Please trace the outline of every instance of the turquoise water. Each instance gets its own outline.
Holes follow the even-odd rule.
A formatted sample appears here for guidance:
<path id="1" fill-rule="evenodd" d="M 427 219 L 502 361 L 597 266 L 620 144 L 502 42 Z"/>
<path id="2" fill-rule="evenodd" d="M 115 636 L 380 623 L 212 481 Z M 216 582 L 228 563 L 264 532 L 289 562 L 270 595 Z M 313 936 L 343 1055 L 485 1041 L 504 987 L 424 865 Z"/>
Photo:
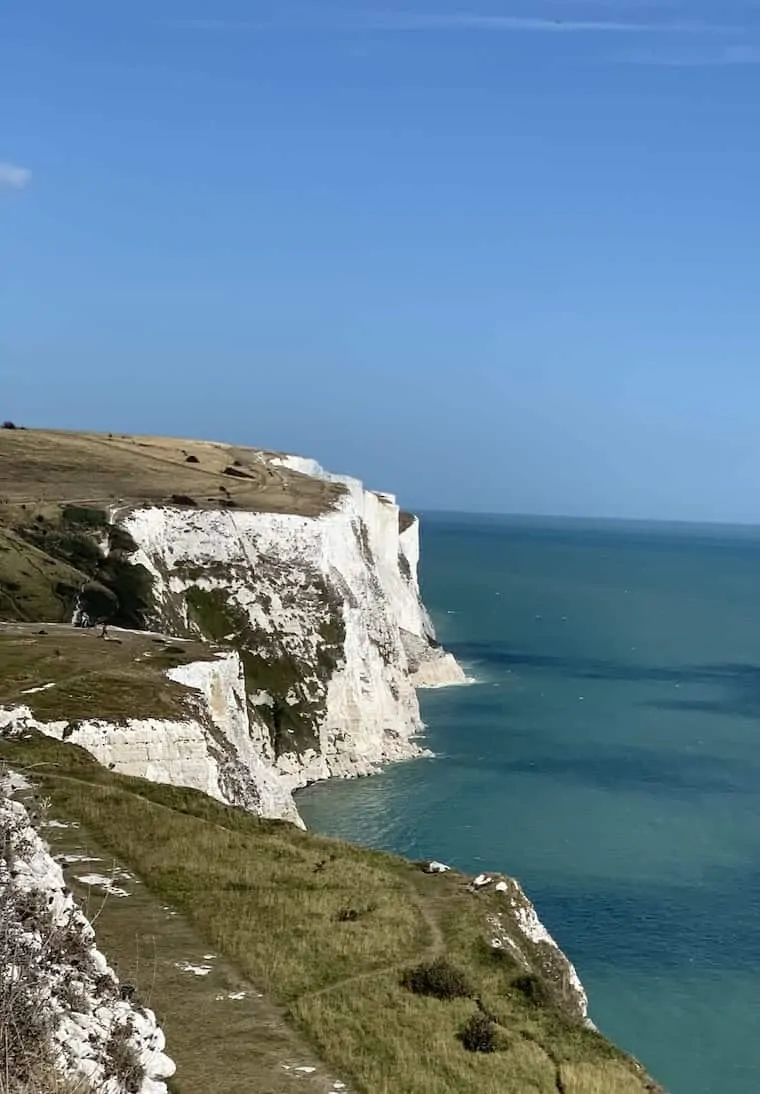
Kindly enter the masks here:
<path id="1" fill-rule="evenodd" d="M 433 856 L 470 871 L 503 870 L 520 878 L 546 924 L 575 963 L 590 996 L 592 1017 L 607 1035 L 631 1051 L 675 1094 L 755 1094 L 760 1085 L 760 529 L 429 516 L 423 524 L 423 589 L 441 637 L 479 681 L 478 685 L 424 694 L 423 709 L 435 758 L 397 766 L 375 778 L 313 787 L 299 795 L 300 810 L 312 828 L 416 857 Z"/>

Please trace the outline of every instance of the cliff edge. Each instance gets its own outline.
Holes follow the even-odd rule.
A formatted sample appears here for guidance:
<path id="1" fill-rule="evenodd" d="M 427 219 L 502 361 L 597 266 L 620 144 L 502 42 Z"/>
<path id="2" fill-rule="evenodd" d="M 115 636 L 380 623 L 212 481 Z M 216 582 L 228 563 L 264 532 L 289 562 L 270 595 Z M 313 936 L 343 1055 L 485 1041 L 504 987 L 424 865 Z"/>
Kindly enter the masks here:
<path id="1" fill-rule="evenodd" d="M 0 683 L 0 698 L 18 722 L 72 738 L 119 771 L 198 788 L 267 816 L 297 819 L 291 791 L 314 780 L 369 774 L 386 762 L 418 756 L 421 724 L 416 688 L 462 683 L 465 675 L 452 656 L 438 646 L 418 586 L 419 530 L 417 518 L 400 510 L 393 495 L 366 490 L 356 479 L 328 474 L 314 460 L 205 442 L 16 430 L 0 432 L 3 491 L 0 501 L 0 618 L 10 622 L 100 622 L 213 644 L 215 653 L 204 650 L 196 663 L 167 668 L 172 679 L 191 691 L 193 714 L 170 719 L 125 717 L 109 730 L 89 712 L 49 724 L 22 693 Z M 53 676 L 37 686 L 61 688 Z"/>

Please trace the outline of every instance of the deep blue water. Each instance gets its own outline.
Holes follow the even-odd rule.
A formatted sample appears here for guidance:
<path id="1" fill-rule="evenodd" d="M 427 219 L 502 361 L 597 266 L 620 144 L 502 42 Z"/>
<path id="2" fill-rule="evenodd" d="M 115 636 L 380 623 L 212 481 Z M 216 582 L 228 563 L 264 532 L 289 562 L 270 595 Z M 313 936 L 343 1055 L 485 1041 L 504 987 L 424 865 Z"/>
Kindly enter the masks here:
<path id="1" fill-rule="evenodd" d="M 520 878 L 545 923 L 575 963 L 591 998 L 591 1015 L 606 1034 L 636 1055 L 675 1094 L 754 1094 L 760 1087 L 760 529 L 434 515 L 423 521 L 423 589 L 441 638 L 480 682 L 471 687 L 423 694 L 423 710 L 435 758 L 397 766 L 373 779 L 314 786 L 298 797 L 301 811 L 312 828 L 415 857 L 432 856 L 471 871 L 502 870 Z"/>

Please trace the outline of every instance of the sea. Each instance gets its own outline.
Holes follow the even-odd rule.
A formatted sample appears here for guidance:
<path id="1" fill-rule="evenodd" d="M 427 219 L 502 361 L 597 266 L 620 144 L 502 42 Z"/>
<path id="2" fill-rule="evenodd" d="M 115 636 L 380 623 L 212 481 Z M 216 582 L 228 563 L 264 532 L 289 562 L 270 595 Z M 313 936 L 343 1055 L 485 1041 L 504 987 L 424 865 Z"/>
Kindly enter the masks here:
<path id="1" fill-rule="evenodd" d="M 424 596 L 440 637 L 476 681 L 469 686 L 421 693 L 426 743 L 436 756 L 393 766 L 374 778 L 317 785 L 302 792 L 297 801 L 307 824 L 315 830 L 415 858 L 432 857 L 469 872 L 501 871 L 519 878 L 543 921 L 575 965 L 590 997 L 591 1016 L 603 1033 L 636 1056 L 672 1094 L 755 1094 L 760 1091 L 760 528 L 431 514 L 423 518 L 421 578 Z"/>

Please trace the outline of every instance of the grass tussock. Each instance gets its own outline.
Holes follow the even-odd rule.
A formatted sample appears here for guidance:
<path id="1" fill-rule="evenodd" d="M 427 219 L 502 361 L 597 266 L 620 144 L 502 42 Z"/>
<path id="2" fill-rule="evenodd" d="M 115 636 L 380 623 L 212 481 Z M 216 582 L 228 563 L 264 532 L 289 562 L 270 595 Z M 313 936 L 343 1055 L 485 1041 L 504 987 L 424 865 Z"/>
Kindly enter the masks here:
<path id="1" fill-rule="evenodd" d="M 0 755 L 19 767 L 29 765 L 58 813 L 80 821 L 105 846 L 134 869 L 159 897 L 184 911 L 213 947 L 235 962 L 245 976 L 280 1003 L 329 1064 L 349 1077 L 362 1094 L 526 1094 L 556 1094 L 559 1073 L 568 1094 L 642 1094 L 647 1088 L 632 1061 L 554 1006 L 541 1006 L 511 985 L 523 970 L 507 961 L 493 959 L 485 948 L 486 918 L 498 905 L 499 894 L 469 893 L 465 880 L 455 874 L 431 877 L 404 860 L 307 834 L 284 822 L 264 821 L 193 792 L 114 775 L 71 746 L 35 737 L 0 745 Z M 462 1031 L 469 1029 L 470 1045 L 489 1044 L 484 1022 L 473 1023 L 473 997 L 494 1034 L 492 1050 L 465 1046 Z M 343 914 L 348 907 L 362 909 L 356 917 Z M 409 990 L 405 978 L 426 990 Z"/>
<path id="2" fill-rule="evenodd" d="M 96 1094 L 92 1086 L 85 1077 L 73 1078 L 64 1076 L 51 1064 L 38 1063 L 34 1065 L 33 1071 L 28 1079 L 21 1081 L 13 1080 L 8 1082 L 7 1087 L 0 1078 L 0 1094 Z"/>

